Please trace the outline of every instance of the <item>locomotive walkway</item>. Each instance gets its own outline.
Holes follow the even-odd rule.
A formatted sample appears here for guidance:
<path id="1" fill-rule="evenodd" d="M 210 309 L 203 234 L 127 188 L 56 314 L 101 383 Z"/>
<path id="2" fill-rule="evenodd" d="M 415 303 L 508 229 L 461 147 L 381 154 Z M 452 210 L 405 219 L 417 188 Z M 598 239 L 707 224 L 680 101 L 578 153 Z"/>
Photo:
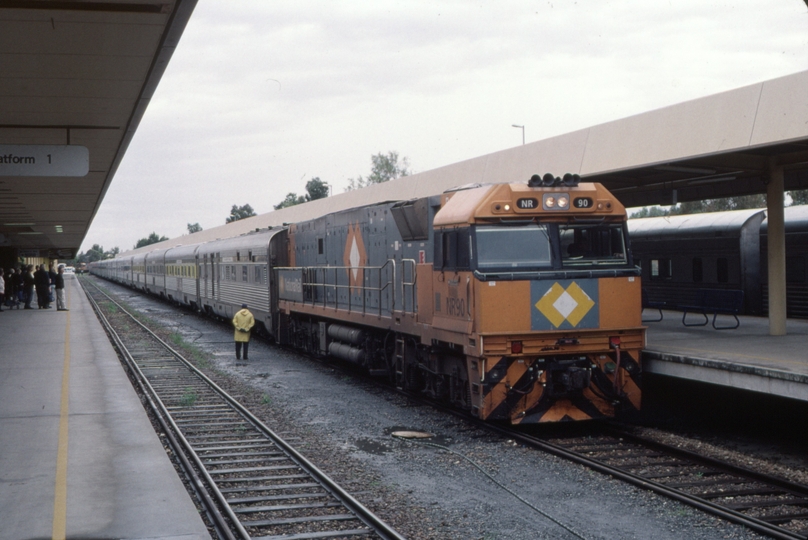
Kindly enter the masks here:
<path id="1" fill-rule="evenodd" d="M 808 320 L 788 319 L 786 336 L 770 336 L 768 319 L 760 317 L 739 316 L 740 325 L 738 329 L 717 331 L 711 325 L 691 327 L 682 326 L 682 312 L 663 310 L 664 318 L 658 322 L 647 322 L 647 346 L 643 353 L 643 365 L 646 372 L 775 395 L 808 402 Z M 652 310 L 646 310 L 647 316 Z"/>
<path id="2" fill-rule="evenodd" d="M 117 356 L 75 277 L 65 278 L 69 312 L 57 312 L 55 308 L 0 312 L 0 508 L 1 538 L 109 538 L 210 539 L 210 535 L 169 460 Z"/>

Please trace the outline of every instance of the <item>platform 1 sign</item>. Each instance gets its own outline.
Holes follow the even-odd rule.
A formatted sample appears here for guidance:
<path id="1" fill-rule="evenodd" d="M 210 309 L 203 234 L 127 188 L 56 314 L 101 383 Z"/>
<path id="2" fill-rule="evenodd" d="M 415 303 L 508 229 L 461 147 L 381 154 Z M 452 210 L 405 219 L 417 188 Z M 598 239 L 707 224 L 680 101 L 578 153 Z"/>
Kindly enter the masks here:
<path id="1" fill-rule="evenodd" d="M 76 145 L 4 145 L 0 144 L 0 176 L 38 176 L 81 177 L 86 176 L 89 170 L 89 151 L 87 147 Z"/>

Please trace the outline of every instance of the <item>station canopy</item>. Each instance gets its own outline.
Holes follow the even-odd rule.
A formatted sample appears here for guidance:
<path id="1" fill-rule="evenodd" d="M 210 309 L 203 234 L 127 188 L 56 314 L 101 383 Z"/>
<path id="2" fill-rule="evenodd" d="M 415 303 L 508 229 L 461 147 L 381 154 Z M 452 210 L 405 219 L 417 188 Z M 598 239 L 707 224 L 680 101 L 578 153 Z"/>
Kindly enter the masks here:
<path id="1" fill-rule="evenodd" d="M 71 258 L 77 253 L 193 10 L 196 0 L 114 1 L 0 0 L 0 149 L 13 145 L 77 145 L 89 149 L 89 171 L 83 176 L 17 176 L 4 172 L 0 151 L 0 246 L 54 258 Z M 527 181 L 533 174 L 579 173 L 585 181 L 600 181 L 628 207 L 679 202 L 766 192 L 766 183 L 773 166 L 783 170 L 786 190 L 808 189 L 808 70 L 471 159 L 382 184 L 216 227 L 148 247 L 167 247 L 235 236 L 256 229 L 315 217 L 328 212 L 382 201 L 403 200 L 437 194 L 449 188 L 475 183 Z"/>
<path id="2" fill-rule="evenodd" d="M 808 71 L 798 73 L 678 104 L 467 160 L 402 178 L 238 221 L 141 248 L 135 252 L 236 236 L 257 229 L 316 218 L 327 213 L 384 201 L 406 200 L 438 194 L 450 188 L 474 184 L 527 181 L 532 175 L 577 173 L 586 181 L 603 183 L 627 207 L 632 207 L 766 193 L 771 168 L 783 170 L 785 190 L 808 189 Z"/>
<path id="3" fill-rule="evenodd" d="M 18 248 L 23 255 L 70 259 L 76 254 L 98 209 L 192 12 L 197 0 L 56 1 L 46 0 L 0 0 L 0 248 Z M 67 145 L 87 148 L 89 156 L 88 172 L 81 176 L 20 176 L 8 167 L 17 154 L 9 150 L 10 146 L 37 147 L 42 145 L 48 148 Z"/>

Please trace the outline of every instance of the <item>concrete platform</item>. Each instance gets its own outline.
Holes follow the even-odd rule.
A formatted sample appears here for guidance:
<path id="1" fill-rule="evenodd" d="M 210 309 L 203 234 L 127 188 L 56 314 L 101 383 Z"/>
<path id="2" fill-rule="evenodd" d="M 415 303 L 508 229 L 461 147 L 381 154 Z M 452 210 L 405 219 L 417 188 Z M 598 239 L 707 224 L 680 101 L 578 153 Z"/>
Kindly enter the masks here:
<path id="1" fill-rule="evenodd" d="M 787 320 L 787 336 L 770 336 L 768 318 L 740 316 L 740 327 L 733 330 L 715 330 L 711 324 L 701 327 L 685 327 L 682 323 L 682 312 L 663 310 L 663 320 L 659 322 L 648 322 L 647 347 L 643 354 L 643 368 L 647 372 L 770 394 L 808 402 L 808 320 Z M 735 323 L 731 317 L 719 316 L 719 325 Z M 658 313 L 650 309 L 645 311 L 645 317 L 651 318 Z M 698 320 L 699 315 L 688 315 L 688 322 Z"/>
<path id="2" fill-rule="evenodd" d="M 106 539 L 110 538 L 209 539 L 210 535 L 169 460 L 103 329 L 98 322 L 75 277 L 65 276 L 69 312 L 58 312 L 54 309 L 6 310 L 0 314 L 0 539 L 65 538 Z"/>

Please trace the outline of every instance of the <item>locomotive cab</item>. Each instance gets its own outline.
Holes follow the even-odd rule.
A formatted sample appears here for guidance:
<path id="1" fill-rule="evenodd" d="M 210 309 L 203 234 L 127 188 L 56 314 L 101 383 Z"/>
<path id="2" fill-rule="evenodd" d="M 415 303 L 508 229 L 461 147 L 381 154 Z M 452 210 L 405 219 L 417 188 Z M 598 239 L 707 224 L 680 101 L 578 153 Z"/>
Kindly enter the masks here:
<path id="1" fill-rule="evenodd" d="M 472 411 L 481 418 L 506 420 L 514 423 L 574 420 L 614 416 L 616 410 L 640 408 L 640 375 L 639 352 L 645 341 L 641 317 L 640 281 L 629 252 L 625 209 L 601 185 L 554 178 L 528 184 L 485 185 L 442 195 L 442 207 L 434 219 L 434 254 L 431 284 L 433 301 L 419 303 L 419 317 L 429 318 L 436 333 L 464 332 L 468 340 L 463 343 Z"/>

